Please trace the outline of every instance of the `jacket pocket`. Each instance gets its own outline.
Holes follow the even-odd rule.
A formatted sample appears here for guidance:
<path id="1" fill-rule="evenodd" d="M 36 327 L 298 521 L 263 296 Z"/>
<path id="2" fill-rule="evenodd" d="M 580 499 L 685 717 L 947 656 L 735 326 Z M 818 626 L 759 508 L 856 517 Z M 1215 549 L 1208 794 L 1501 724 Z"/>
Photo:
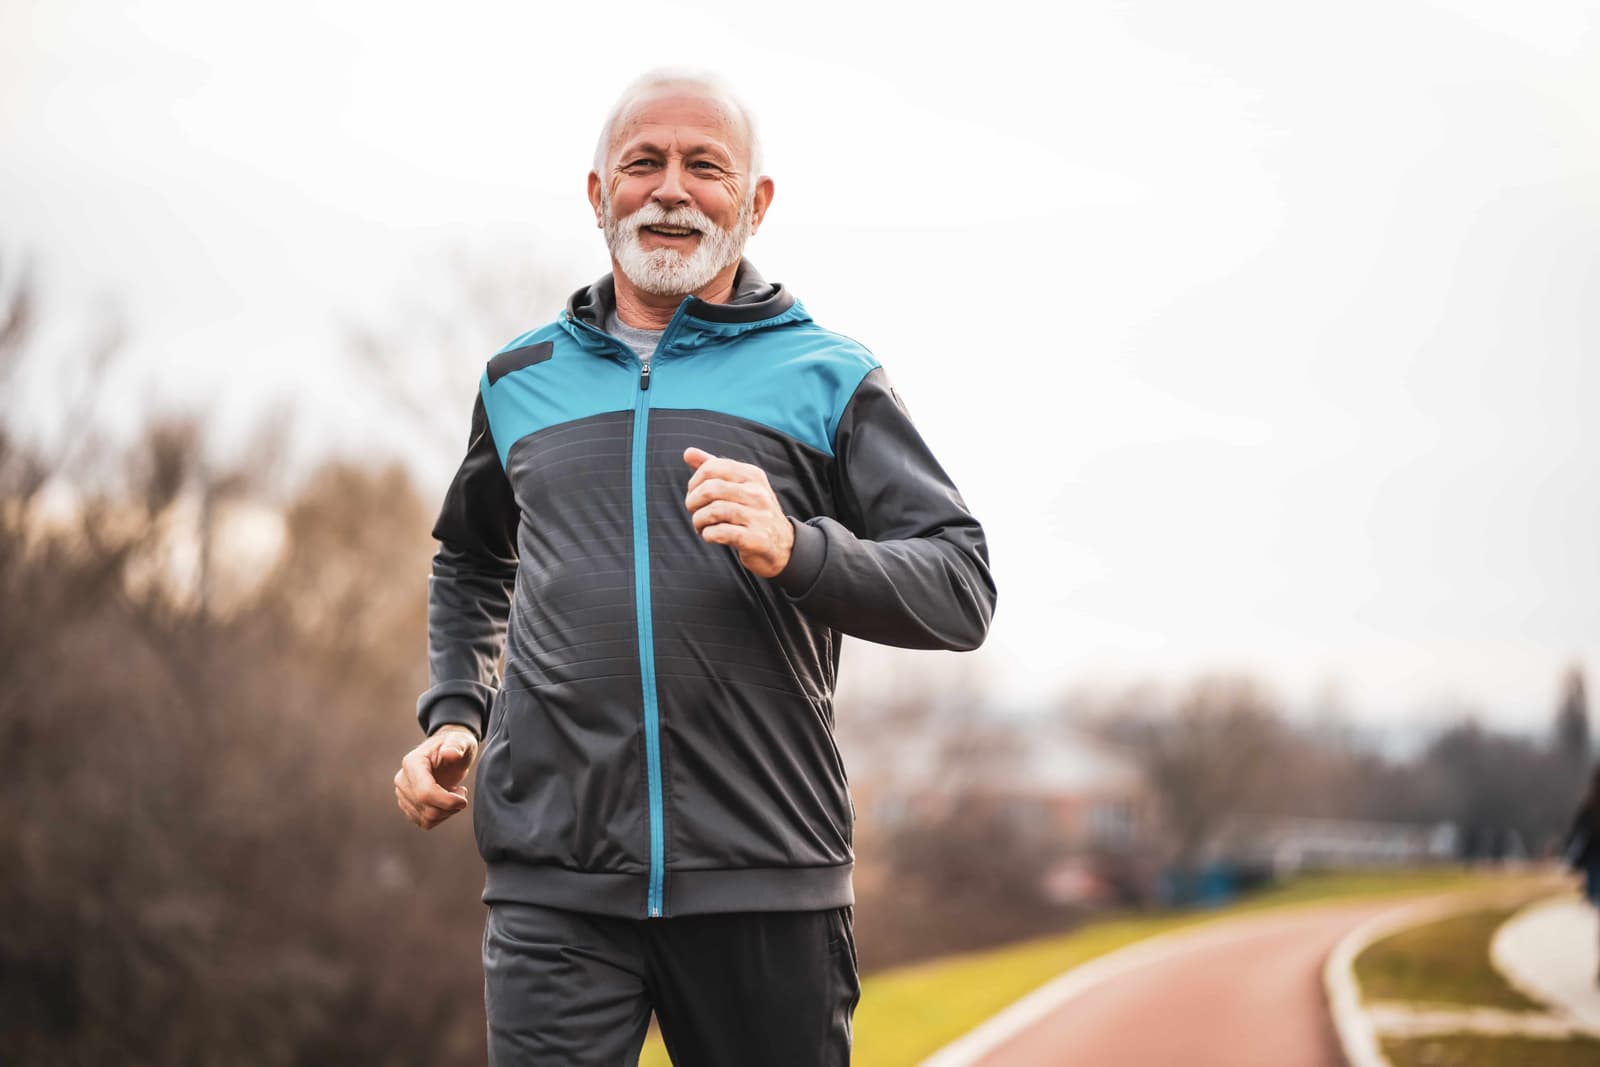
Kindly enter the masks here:
<path id="1" fill-rule="evenodd" d="M 673 869 L 808 867 L 837 866 L 851 861 L 851 808 L 842 768 L 828 728 L 813 703 L 801 694 L 751 685 L 725 684 L 711 688 L 687 682 L 662 689 L 664 766 L 669 799 L 668 852 Z"/>
<path id="2" fill-rule="evenodd" d="M 635 872 L 645 869 L 648 846 L 647 803 L 644 788 L 642 729 L 635 702 L 619 700 L 621 687 L 582 687 L 564 684 L 505 691 L 502 712 L 506 771 L 501 792 L 494 799 L 499 811 L 502 847 L 515 859 L 588 871 Z"/>

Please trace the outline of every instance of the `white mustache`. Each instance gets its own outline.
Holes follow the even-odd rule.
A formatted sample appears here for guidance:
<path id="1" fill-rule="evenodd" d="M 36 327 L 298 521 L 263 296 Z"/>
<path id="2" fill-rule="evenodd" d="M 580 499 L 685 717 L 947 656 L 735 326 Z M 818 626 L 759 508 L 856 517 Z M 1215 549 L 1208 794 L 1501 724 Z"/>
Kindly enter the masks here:
<path id="1" fill-rule="evenodd" d="M 693 229 L 701 233 L 718 232 L 720 228 L 705 214 L 694 208 L 686 206 L 669 210 L 656 203 L 646 203 L 634 213 L 622 220 L 624 227 L 634 234 L 646 226 L 668 226 Z"/>

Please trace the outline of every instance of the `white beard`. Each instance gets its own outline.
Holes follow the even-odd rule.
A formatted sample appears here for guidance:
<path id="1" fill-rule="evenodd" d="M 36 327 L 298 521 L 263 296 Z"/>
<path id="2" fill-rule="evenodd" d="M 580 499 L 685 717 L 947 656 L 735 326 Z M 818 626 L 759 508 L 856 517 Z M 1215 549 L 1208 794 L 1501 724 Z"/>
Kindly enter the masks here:
<path id="1" fill-rule="evenodd" d="M 631 215 L 619 220 L 612 213 L 609 195 L 602 200 L 604 234 L 612 256 L 628 279 L 642 291 L 661 296 L 684 296 L 704 288 L 716 275 L 739 260 L 751 229 L 752 203 L 743 204 L 732 230 L 718 228 L 707 215 L 688 205 L 670 211 L 651 201 Z M 701 234 L 694 251 L 686 256 L 674 248 L 643 249 L 639 233 L 643 226 L 670 226 L 692 228 Z"/>

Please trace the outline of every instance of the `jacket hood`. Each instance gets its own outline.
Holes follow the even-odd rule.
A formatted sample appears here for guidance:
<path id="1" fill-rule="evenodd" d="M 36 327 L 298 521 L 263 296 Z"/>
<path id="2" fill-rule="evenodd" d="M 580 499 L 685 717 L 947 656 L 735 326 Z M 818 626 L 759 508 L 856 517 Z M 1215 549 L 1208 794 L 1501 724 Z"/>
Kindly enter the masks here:
<path id="1" fill-rule="evenodd" d="M 729 303 L 712 303 L 693 296 L 686 296 L 680 304 L 680 312 L 702 331 L 716 334 L 745 332 L 749 329 L 792 321 L 808 320 L 809 316 L 796 298 L 781 283 L 768 283 L 748 259 L 741 258 L 734 280 L 734 290 Z M 576 320 L 602 330 L 607 317 L 615 306 L 615 283 L 613 274 L 609 272 L 595 282 L 574 292 L 568 300 L 563 318 L 569 321 Z"/>

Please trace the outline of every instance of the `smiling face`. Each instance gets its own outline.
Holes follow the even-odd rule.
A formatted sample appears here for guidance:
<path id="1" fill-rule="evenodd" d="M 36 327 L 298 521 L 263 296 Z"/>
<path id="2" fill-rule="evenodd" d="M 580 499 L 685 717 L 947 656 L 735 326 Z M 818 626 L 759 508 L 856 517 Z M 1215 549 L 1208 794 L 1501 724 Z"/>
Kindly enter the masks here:
<path id="1" fill-rule="evenodd" d="M 750 175 L 751 151 L 749 133 L 734 107 L 695 87 L 666 86 L 635 99 L 614 124 L 604 168 L 589 175 L 589 194 L 598 222 L 605 230 L 619 286 L 626 280 L 644 292 L 660 296 L 680 296 L 730 284 L 746 239 L 759 225 L 772 195 L 772 181 Z"/>

